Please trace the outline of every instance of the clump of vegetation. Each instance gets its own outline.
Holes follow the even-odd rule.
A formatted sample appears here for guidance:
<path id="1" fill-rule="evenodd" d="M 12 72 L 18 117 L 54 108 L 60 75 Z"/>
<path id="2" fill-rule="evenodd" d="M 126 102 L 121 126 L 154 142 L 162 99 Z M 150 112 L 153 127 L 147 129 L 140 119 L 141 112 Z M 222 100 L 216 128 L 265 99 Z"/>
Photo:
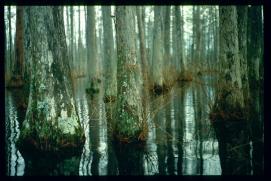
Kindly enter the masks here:
<path id="1" fill-rule="evenodd" d="M 63 131 L 55 125 L 49 122 L 45 122 L 41 125 L 35 122 L 29 125 L 31 129 L 23 129 L 21 135 L 16 143 L 16 145 L 23 154 L 31 153 L 37 155 L 41 153 L 50 154 L 48 155 L 62 156 L 59 153 L 68 157 L 72 155 L 77 155 L 79 150 L 81 150 L 84 144 L 85 137 L 84 132 L 81 127 L 75 129 L 75 133 L 71 135 L 70 133 L 63 134 Z"/>
<path id="2" fill-rule="evenodd" d="M 90 87 L 86 89 L 87 96 L 88 94 L 91 98 L 92 99 L 93 99 L 95 95 L 99 93 L 100 89 L 99 87 L 101 83 L 101 80 L 99 79 L 94 78 L 92 79 L 91 79 L 90 83 Z"/>

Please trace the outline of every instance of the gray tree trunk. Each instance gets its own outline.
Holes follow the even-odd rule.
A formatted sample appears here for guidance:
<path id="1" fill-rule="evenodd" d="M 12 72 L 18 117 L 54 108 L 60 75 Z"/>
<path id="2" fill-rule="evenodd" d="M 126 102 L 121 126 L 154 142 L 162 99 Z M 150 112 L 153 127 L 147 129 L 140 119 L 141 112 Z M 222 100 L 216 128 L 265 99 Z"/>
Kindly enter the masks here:
<path id="1" fill-rule="evenodd" d="M 218 85 L 219 85 L 217 92 L 214 106 L 210 116 L 214 126 L 219 145 L 219 153 L 222 171 L 222 175 L 229 174 L 250 174 L 249 141 L 249 135 L 247 127 L 248 123 L 245 118 L 244 102 L 242 88 L 241 73 L 242 71 L 240 66 L 238 38 L 237 17 L 236 6 L 221 6 L 219 9 L 219 19 L 220 33 L 219 31 L 220 45 L 219 49 L 221 65 L 219 81 Z M 240 145 L 245 145 L 241 147 Z"/>
<path id="2" fill-rule="evenodd" d="M 105 86 L 105 96 L 116 96 L 117 94 L 117 60 L 115 59 L 114 52 L 114 42 L 113 33 L 112 20 L 113 20 L 111 16 L 111 7 L 109 6 L 102 6 L 103 27 L 104 32 L 104 36 L 103 41 L 104 41 L 103 46 L 104 46 L 103 50 L 104 58 L 104 62 Z"/>
<path id="3" fill-rule="evenodd" d="M 171 30 L 170 25 L 170 6 L 166 6 L 165 9 L 165 11 L 164 16 L 165 14 L 164 21 L 164 45 L 165 55 L 164 57 L 165 65 L 168 66 L 170 65 L 170 28 Z"/>
<path id="4" fill-rule="evenodd" d="M 73 34 L 74 36 L 73 25 L 74 25 L 73 20 L 73 15 L 74 17 L 73 12 L 73 6 L 70 6 L 70 25 L 71 29 L 70 36 L 70 56 L 71 54 L 70 59 L 70 65 L 72 69 L 74 66 L 74 39 Z"/>
<path id="5" fill-rule="evenodd" d="M 97 46 L 96 33 L 95 22 L 96 24 L 95 17 L 95 7 L 93 6 L 88 6 L 87 9 L 87 19 L 86 32 L 87 38 L 86 36 L 87 44 L 87 52 L 88 70 L 88 76 L 90 81 L 96 79 L 94 78 L 98 78 L 98 63 Z"/>
<path id="6" fill-rule="evenodd" d="M 183 39 L 183 16 L 181 14 L 180 6 L 175 6 L 175 16 L 176 30 L 176 34 L 177 36 L 175 42 L 176 40 L 176 59 L 178 63 L 177 64 L 177 71 L 178 73 L 183 72 L 186 70 L 186 65 L 184 60 L 184 56 Z"/>
<path id="7" fill-rule="evenodd" d="M 152 77 L 154 84 L 154 86 L 162 87 L 164 83 L 163 70 L 164 65 L 163 56 L 163 48 L 162 29 L 162 7 L 158 6 L 155 6 L 154 9 L 154 17 L 153 40 L 152 67 Z"/>
<path id="8" fill-rule="evenodd" d="M 31 7 L 26 12 L 29 18 L 29 24 L 31 48 L 29 53 L 31 62 L 31 74 L 30 93 L 28 106 L 25 120 L 24 120 L 19 139 L 18 144 L 21 149 L 30 148 L 41 151 L 46 151 L 57 152 L 67 150 L 72 152 L 77 150 L 77 147 L 82 147 L 84 143 L 84 132 L 81 127 L 77 113 L 75 108 L 71 85 L 70 67 L 67 63 L 67 49 L 64 26 L 63 13 L 60 7 Z"/>
<path id="9" fill-rule="evenodd" d="M 115 135 L 118 140 L 125 141 L 129 141 L 141 139 L 143 131 L 142 106 L 141 97 L 141 85 L 139 84 L 141 77 L 139 77 L 141 69 L 140 64 L 136 56 L 136 50 L 135 43 L 136 39 L 134 14 L 135 8 L 130 6 L 116 6 L 116 31 L 117 45 L 118 65 L 117 70 L 118 74 L 117 79 L 118 83 L 117 98 L 117 105 L 115 119 Z"/>
<path id="10" fill-rule="evenodd" d="M 13 63 L 12 56 L 13 58 L 12 51 L 12 46 L 13 48 L 12 44 L 12 40 L 11 25 L 11 6 L 8 6 L 8 11 L 9 27 L 9 70 L 8 68 L 9 75 L 10 75 L 12 68 L 12 61 Z"/>
<path id="11" fill-rule="evenodd" d="M 241 74 L 242 86 L 243 93 L 245 105 L 248 105 L 249 91 L 248 73 L 247 66 L 247 17 L 248 7 L 246 6 L 237 6 L 238 26 L 238 40 L 239 46 L 240 66 L 242 67 L 241 71 L 242 70 Z"/>
<path id="12" fill-rule="evenodd" d="M 142 18 L 141 20 L 142 14 L 142 10 L 137 6 L 136 8 L 137 20 L 139 32 L 140 46 L 141 63 L 142 67 L 143 83 L 144 90 L 144 94 L 147 94 L 148 90 L 149 83 L 148 68 L 149 67 L 148 64 L 145 46 L 145 36 L 143 27 Z"/>
<path id="13" fill-rule="evenodd" d="M 24 65 L 24 59 L 23 42 L 23 38 L 24 40 L 23 33 L 23 28 L 24 30 L 23 23 L 23 12 L 24 10 L 22 6 L 17 6 L 16 9 L 16 26 L 15 43 L 16 41 L 15 48 L 15 61 L 14 70 L 13 74 L 16 79 L 23 79 Z"/>

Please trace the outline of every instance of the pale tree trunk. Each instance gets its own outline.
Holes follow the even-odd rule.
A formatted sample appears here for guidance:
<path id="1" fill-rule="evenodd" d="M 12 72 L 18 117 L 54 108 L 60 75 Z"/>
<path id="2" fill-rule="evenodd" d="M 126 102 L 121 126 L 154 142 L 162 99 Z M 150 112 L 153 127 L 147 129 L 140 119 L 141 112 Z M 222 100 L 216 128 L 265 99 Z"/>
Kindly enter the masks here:
<path id="1" fill-rule="evenodd" d="M 195 35 L 196 35 L 195 40 L 196 44 L 195 51 L 195 58 L 194 62 L 195 61 L 198 67 L 199 66 L 201 65 L 201 50 L 200 52 L 201 48 L 202 40 L 201 29 L 202 31 L 201 24 L 200 12 L 200 8 L 201 7 L 197 6 L 195 12 L 196 13 L 195 16 L 195 32 L 196 30 Z"/>
<path id="2" fill-rule="evenodd" d="M 164 83 L 163 70 L 164 65 L 163 60 L 163 52 L 162 25 L 162 7 L 158 6 L 155 6 L 154 9 L 154 16 L 153 41 L 152 67 L 152 78 L 154 83 L 154 87 L 157 87 L 157 89 L 162 89 Z"/>
<path id="3" fill-rule="evenodd" d="M 165 67 L 166 65 L 168 69 L 170 64 L 170 6 L 166 6 L 165 9 L 165 11 L 164 16 L 165 14 L 164 21 L 164 47 L 165 53 L 164 51 L 165 55 L 164 53 L 165 57 L 164 55 Z"/>
<path id="4" fill-rule="evenodd" d="M 24 59 L 23 42 L 23 38 L 24 40 L 23 33 L 23 28 L 24 30 L 23 23 L 23 12 L 24 10 L 22 6 L 17 6 L 16 9 L 16 26 L 15 43 L 16 41 L 15 48 L 15 62 L 14 66 L 13 75 L 15 79 L 18 84 L 18 86 L 23 85 L 23 76 L 24 68 L 23 70 L 24 64 Z"/>
<path id="5" fill-rule="evenodd" d="M 144 133 L 143 132 L 144 123 L 142 117 L 141 85 L 139 84 L 141 78 L 140 73 L 141 69 L 140 64 L 136 56 L 136 50 L 135 43 L 136 39 L 135 26 L 135 21 L 134 17 L 135 13 L 135 8 L 130 6 L 116 6 L 116 29 L 117 47 L 118 63 L 117 70 L 118 74 L 117 79 L 118 83 L 117 96 L 118 97 L 116 110 L 114 132 L 116 139 L 122 141 L 136 141 L 141 139 Z"/>
<path id="6" fill-rule="evenodd" d="M 144 29 L 141 17 L 142 17 L 142 9 L 139 9 L 141 8 L 137 6 L 136 8 L 137 20 L 139 32 L 140 46 L 141 63 L 142 67 L 143 83 L 144 90 L 144 94 L 147 94 L 148 90 L 149 83 L 148 68 L 149 67 L 148 64 L 146 52 L 145 45 L 145 38 Z"/>
<path id="7" fill-rule="evenodd" d="M 31 62 L 31 74 L 30 93 L 28 106 L 25 120 L 24 120 L 20 136 L 18 141 L 18 145 L 21 150 L 32 150 L 45 151 L 56 153 L 63 151 L 68 151 L 72 154 L 80 154 L 82 149 L 77 149 L 82 147 L 85 139 L 84 132 L 81 127 L 74 103 L 72 92 L 70 70 L 67 60 L 67 48 L 64 28 L 63 13 L 61 7 L 31 7 L 26 12 L 29 18 L 29 24 L 31 48 L 29 53 Z"/>
<path id="8" fill-rule="evenodd" d="M 104 40 L 103 46 L 104 62 L 105 86 L 105 96 L 109 98 L 109 97 L 113 96 L 114 98 L 117 94 L 117 62 L 114 55 L 114 44 L 113 31 L 112 22 L 113 20 L 111 16 L 111 7 L 109 6 L 102 6 L 103 27 L 104 33 L 103 42 Z"/>
<path id="9" fill-rule="evenodd" d="M 219 153 L 222 171 L 222 175 L 235 174 L 250 174 L 249 151 L 249 135 L 247 127 L 248 123 L 245 118 L 244 102 L 242 89 L 241 74 L 242 71 L 240 65 L 238 39 L 237 17 L 236 6 L 221 6 L 219 9 L 219 16 L 220 30 L 219 34 L 220 42 L 220 59 L 221 63 L 220 76 L 218 80 L 219 85 L 213 109 L 212 109 L 210 117 L 214 127 L 219 144 Z"/>
<path id="10" fill-rule="evenodd" d="M 74 38 L 73 34 L 74 36 L 73 25 L 74 25 L 73 20 L 73 14 L 74 16 L 73 10 L 73 6 L 70 6 L 70 28 L 71 26 L 70 35 L 70 56 L 71 54 L 70 59 L 70 66 L 73 70 L 74 66 Z"/>
<path id="11" fill-rule="evenodd" d="M 175 41 L 176 41 L 176 57 L 178 64 L 176 64 L 180 67 L 177 67 L 177 71 L 178 73 L 183 72 L 186 70 L 184 59 L 184 55 L 183 40 L 183 18 L 182 18 L 180 6 L 175 6 L 175 12 L 176 34 L 177 36 Z"/>
<path id="12" fill-rule="evenodd" d="M 86 36 L 87 44 L 87 48 L 88 74 L 89 79 L 90 83 L 94 81 L 99 78 L 98 71 L 98 62 L 97 43 L 96 32 L 95 23 L 96 25 L 95 16 L 95 7 L 93 6 L 88 6 L 87 9 L 87 19 L 86 32 L 87 38 Z"/>
<path id="13" fill-rule="evenodd" d="M 8 6 L 8 12 L 9 28 L 9 60 L 8 75 L 9 75 L 8 78 L 10 78 L 10 76 L 12 68 L 12 61 L 13 63 L 12 56 L 13 58 L 12 53 L 12 40 L 11 25 L 11 6 Z"/>
<path id="14" fill-rule="evenodd" d="M 78 6 L 78 31 L 79 36 L 78 41 L 78 49 L 77 53 L 78 53 L 76 64 L 77 62 L 77 74 L 80 75 L 81 75 L 82 71 L 81 70 L 82 54 L 83 53 L 82 51 L 83 45 L 82 47 L 81 31 L 81 26 L 80 19 L 81 21 L 80 12 L 80 6 Z"/>
<path id="15" fill-rule="evenodd" d="M 147 32 L 148 32 L 147 40 L 148 42 L 147 56 L 148 55 L 149 71 L 150 73 L 152 69 L 152 55 L 153 51 L 152 53 L 153 45 L 153 24 L 150 19 L 150 16 L 147 24 L 148 26 Z"/>

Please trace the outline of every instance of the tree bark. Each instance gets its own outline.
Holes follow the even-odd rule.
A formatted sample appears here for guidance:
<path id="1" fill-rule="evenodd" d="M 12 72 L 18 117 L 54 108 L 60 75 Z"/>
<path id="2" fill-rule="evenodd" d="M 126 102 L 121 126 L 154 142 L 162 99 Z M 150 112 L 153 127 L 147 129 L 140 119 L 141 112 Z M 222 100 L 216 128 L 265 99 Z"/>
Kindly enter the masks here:
<path id="1" fill-rule="evenodd" d="M 103 27 L 104 32 L 104 36 L 103 41 L 104 41 L 103 46 L 104 46 L 103 50 L 104 58 L 104 63 L 105 83 L 105 96 L 108 97 L 113 96 L 114 98 L 117 94 L 117 62 L 114 55 L 114 46 L 113 29 L 112 25 L 111 8 L 110 6 L 102 6 Z"/>
<path id="2" fill-rule="evenodd" d="M 242 84 L 242 88 L 243 92 L 244 100 L 245 105 L 248 105 L 249 91 L 248 75 L 247 60 L 247 20 L 248 22 L 247 15 L 248 10 L 247 6 L 237 6 L 238 33 L 238 38 L 240 61 L 240 65 L 242 68 L 241 76 Z"/>
<path id="3" fill-rule="evenodd" d="M 142 138 L 144 123 L 142 117 L 141 85 L 139 83 L 141 78 L 140 73 L 141 69 L 140 64 L 136 56 L 136 48 L 135 46 L 136 36 L 135 32 L 134 7 L 120 6 L 116 6 L 116 31 L 117 45 L 118 63 L 117 70 L 118 74 L 117 79 L 118 83 L 117 96 L 117 103 L 115 119 L 115 129 L 114 127 L 116 139 L 122 141 L 127 142 L 140 140 Z"/>
<path id="4" fill-rule="evenodd" d="M 146 53 L 145 44 L 145 36 L 143 27 L 142 18 L 141 20 L 142 15 L 139 7 L 136 7 L 136 10 L 139 33 L 140 43 L 140 48 L 141 62 L 142 68 L 143 82 L 144 94 L 146 95 L 148 91 L 149 82 L 148 69 L 149 66 L 148 65 Z"/>
<path id="5" fill-rule="evenodd" d="M 249 151 L 249 135 L 247 127 L 248 123 L 245 118 L 244 102 L 242 90 L 241 73 L 242 71 L 240 65 L 238 39 L 237 19 L 236 6 L 221 6 L 219 9 L 219 13 L 220 33 L 219 31 L 220 45 L 219 49 L 221 65 L 219 81 L 219 86 L 216 95 L 214 106 L 210 116 L 212 122 L 214 127 L 219 144 L 219 153 L 222 171 L 222 175 L 235 174 L 250 174 Z"/>
<path id="6" fill-rule="evenodd" d="M 22 82 L 23 75 L 24 69 L 23 71 L 24 64 L 24 60 L 23 43 L 23 22 L 23 7 L 21 6 L 17 6 L 16 9 L 16 26 L 15 43 L 16 41 L 15 48 L 15 61 L 14 72 L 13 74 L 16 79 L 21 79 Z"/>
<path id="7" fill-rule="evenodd" d="M 88 67 L 89 71 L 88 72 L 89 81 L 94 81 L 94 79 L 98 78 L 98 64 L 97 45 L 97 41 L 95 23 L 96 25 L 95 16 L 95 7 L 93 6 L 88 6 L 87 9 L 87 21 L 86 30 L 87 38 L 86 36 L 87 44 L 87 51 Z"/>
<path id="8" fill-rule="evenodd" d="M 73 6 L 70 6 L 70 24 L 71 28 L 70 37 L 70 55 L 71 53 L 70 60 L 70 65 L 73 69 L 74 65 L 74 39 L 73 34 L 74 36 L 73 25 L 74 25 L 73 20 L 74 13 L 73 12 Z"/>
<path id="9" fill-rule="evenodd" d="M 183 20 L 180 9 L 180 6 L 175 6 L 175 12 L 176 34 L 177 36 L 175 42 L 176 40 L 176 49 L 177 71 L 178 73 L 183 72 L 186 70 L 184 59 L 184 55 L 183 40 Z"/>
<path id="10" fill-rule="evenodd" d="M 163 48 L 162 29 L 162 7 L 156 6 L 154 8 L 154 16 L 153 43 L 152 65 L 152 76 L 154 84 L 154 86 L 160 89 L 162 89 L 164 83 L 163 70 L 164 65 L 163 60 Z"/>
<path id="11" fill-rule="evenodd" d="M 30 51 L 31 69 L 31 74 L 30 93 L 26 117 L 24 121 L 19 139 L 17 144 L 21 150 L 26 151 L 45 151 L 56 153 L 64 151 L 69 154 L 80 154 L 82 149 L 77 149 L 82 147 L 85 139 L 84 132 L 81 127 L 74 103 L 72 92 L 70 70 L 69 64 L 67 64 L 67 50 L 62 9 L 59 7 L 30 7 L 27 12 L 29 19 L 29 23 L 31 47 Z"/>

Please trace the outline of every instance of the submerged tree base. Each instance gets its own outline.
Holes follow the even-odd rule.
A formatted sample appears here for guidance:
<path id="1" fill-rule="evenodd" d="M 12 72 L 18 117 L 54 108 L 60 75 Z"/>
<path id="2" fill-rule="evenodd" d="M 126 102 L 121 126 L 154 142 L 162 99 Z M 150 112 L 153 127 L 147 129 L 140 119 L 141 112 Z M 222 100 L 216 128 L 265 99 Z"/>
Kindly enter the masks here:
<path id="1" fill-rule="evenodd" d="M 53 128 L 55 127 L 49 125 L 43 127 L 45 128 L 43 129 L 47 128 L 47 134 L 43 135 L 39 133 L 38 134 L 36 130 L 28 130 L 20 133 L 22 134 L 19 138 L 19 139 L 16 143 L 16 145 L 21 152 L 24 156 L 31 155 L 37 155 L 44 154 L 57 157 L 66 158 L 80 154 L 81 154 L 84 144 L 85 140 L 85 136 L 83 130 L 76 130 L 75 134 L 71 135 L 72 134 L 64 134 L 57 128 Z M 46 127 L 49 126 L 51 127 Z"/>
<path id="2" fill-rule="evenodd" d="M 173 86 L 174 84 L 173 85 L 169 85 L 163 84 L 162 86 L 157 84 L 155 84 L 151 89 L 151 90 L 155 95 L 159 95 L 167 93 Z"/>
<path id="3" fill-rule="evenodd" d="M 250 158 L 250 142 L 249 135 L 248 122 L 245 116 L 245 109 L 240 107 L 238 108 L 223 107 L 223 110 L 220 106 L 220 109 L 213 110 L 210 114 L 210 119 L 215 131 L 216 135 L 219 145 L 219 154 L 221 165 L 222 175 L 229 175 L 238 174 L 247 175 L 251 173 Z"/>

